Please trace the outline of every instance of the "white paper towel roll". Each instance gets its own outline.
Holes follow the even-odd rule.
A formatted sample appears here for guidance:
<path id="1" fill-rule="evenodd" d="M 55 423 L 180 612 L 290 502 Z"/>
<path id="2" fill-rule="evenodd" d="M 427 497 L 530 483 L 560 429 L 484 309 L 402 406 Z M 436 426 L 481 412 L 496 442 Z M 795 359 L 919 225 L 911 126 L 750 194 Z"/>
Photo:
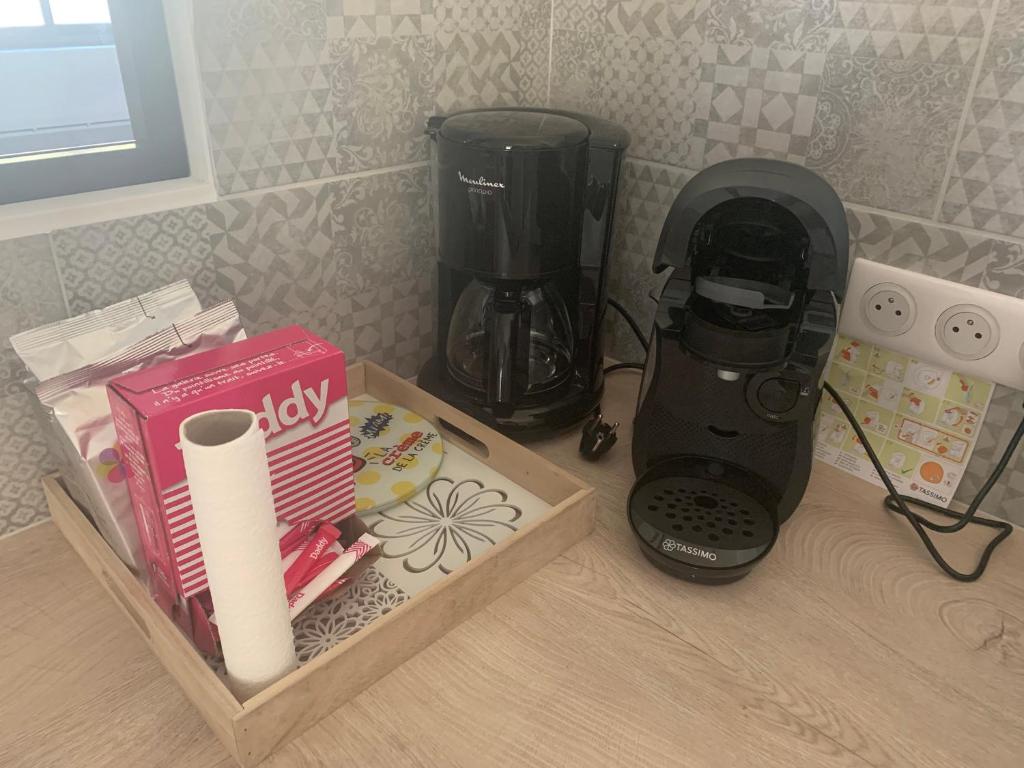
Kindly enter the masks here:
<path id="1" fill-rule="evenodd" d="M 298 667 L 279 548 L 264 437 L 253 412 L 244 410 L 221 410 L 199 413 L 183 421 L 180 428 L 181 445 L 194 514 L 229 679 L 232 689 L 243 701 Z"/>

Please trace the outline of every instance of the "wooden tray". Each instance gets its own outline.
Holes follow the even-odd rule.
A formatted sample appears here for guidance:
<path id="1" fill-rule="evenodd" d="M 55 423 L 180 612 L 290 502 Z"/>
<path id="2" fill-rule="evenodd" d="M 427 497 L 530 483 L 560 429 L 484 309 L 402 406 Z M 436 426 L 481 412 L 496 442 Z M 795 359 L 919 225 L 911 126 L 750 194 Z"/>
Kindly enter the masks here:
<path id="1" fill-rule="evenodd" d="M 381 400 L 402 405 L 430 419 L 444 436 L 552 506 L 550 511 L 457 570 L 250 699 L 240 703 L 182 633 L 151 599 L 147 590 L 117 558 L 53 475 L 42 481 L 53 520 L 80 557 L 118 603 L 230 753 L 244 766 L 255 765 L 344 703 L 590 533 L 594 526 L 597 502 L 593 489 L 544 459 L 373 363 L 358 363 L 348 369 L 349 397 L 369 394 Z"/>

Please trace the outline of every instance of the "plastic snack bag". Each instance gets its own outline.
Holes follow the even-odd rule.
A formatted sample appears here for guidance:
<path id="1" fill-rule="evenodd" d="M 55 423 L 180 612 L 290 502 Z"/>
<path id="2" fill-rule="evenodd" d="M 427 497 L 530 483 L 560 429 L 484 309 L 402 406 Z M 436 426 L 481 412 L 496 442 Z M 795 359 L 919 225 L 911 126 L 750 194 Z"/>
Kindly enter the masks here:
<path id="1" fill-rule="evenodd" d="M 144 560 L 126 481 L 130 470 L 118 445 L 107 394 L 107 383 L 117 376 L 245 339 L 245 335 L 235 305 L 229 301 L 202 312 L 187 320 L 169 326 L 107 358 L 40 383 L 35 390 L 40 402 L 52 415 L 62 432 L 66 475 L 70 475 L 72 483 L 85 498 L 75 500 L 87 507 L 98 530 L 117 555 L 133 570 L 139 571 Z"/>
<path id="2" fill-rule="evenodd" d="M 36 381 L 43 381 L 111 357 L 156 332 L 198 314 L 203 309 L 187 280 L 182 280 L 164 287 L 106 307 L 19 333 L 10 338 L 11 344 Z"/>

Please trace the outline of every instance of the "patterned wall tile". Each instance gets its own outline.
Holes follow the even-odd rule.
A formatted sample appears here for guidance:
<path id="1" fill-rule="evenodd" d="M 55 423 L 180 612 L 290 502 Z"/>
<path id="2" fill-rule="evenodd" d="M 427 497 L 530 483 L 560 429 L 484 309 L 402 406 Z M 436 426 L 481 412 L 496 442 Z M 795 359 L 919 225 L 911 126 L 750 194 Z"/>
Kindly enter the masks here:
<path id="1" fill-rule="evenodd" d="M 1020 243 L 1016 243 L 994 240 L 981 279 L 981 287 L 1020 298 L 1024 298 L 1024 247 Z"/>
<path id="2" fill-rule="evenodd" d="M 709 0 L 671 0 L 667 2 L 660 0 L 608 0 L 605 4 L 604 31 L 611 34 L 645 37 L 657 37 L 690 43 L 699 47 L 702 42 Z"/>
<path id="3" fill-rule="evenodd" d="M 434 284 L 431 274 L 410 279 L 377 289 L 372 310 L 365 313 L 359 326 L 355 329 L 353 355 L 361 359 L 369 359 L 405 377 L 415 376 L 432 351 L 433 344 Z M 428 322 L 422 322 L 424 313 Z"/>
<path id="4" fill-rule="evenodd" d="M 710 0 L 706 16 L 706 40 L 712 43 L 789 49 L 821 52 L 827 50 L 830 30 L 835 21 L 840 3 L 836 0 L 772 0 L 768 2 L 754 2 L 750 0 Z"/>
<path id="5" fill-rule="evenodd" d="M 551 0 L 517 0 L 510 2 L 467 0 L 435 0 L 435 7 L 440 85 L 437 97 L 437 107 L 442 113 L 483 106 L 508 106 L 545 103 L 546 99 L 550 28 Z"/>
<path id="6" fill-rule="evenodd" d="M 886 58 L 850 58 L 828 55 L 826 59 L 806 164 L 823 175 L 846 201 L 922 216 L 930 216 L 936 203 L 959 122 L 971 73 L 967 68 Z"/>
<path id="7" fill-rule="evenodd" d="M 837 55 L 863 57 L 879 57 L 956 65 L 971 65 L 978 55 L 984 34 L 990 0 L 944 0 L 940 2 L 877 0 L 843 0 L 827 4 L 836 8 L 827 26 L 829 52 Z"/>
<path id="8" fill-rule="evenodd" d="M 993 26 L 989 43 L 985 53 L 983 64 L 985 68 L 1024 73 L 1024 7 L 1015 0 L 1000 0 Z"/>
<path id="9" fill-rule="evenodd" d="M 333 336 L 327 338 L 344 350 L 348 360 L 372 360 L 405 377 L 414 376 L 432 353 L 436 290 L 432 275 L 424 275 L 389 285 L 373 287 L 350 296 L 340 297 L 337 304 L 340 320 Z"/>
<path id="10" fill-rule="evenodd" d="M 550 60 L 551 20 L 553 0 L 530 0 L 525 6 L 520 19 L 520 33 L 522 37 L 522 47 L 517 67 L 519 76 L 520 96 L 519 104 L 525 106 L 530 105 L 539 106 L 546 105 L 548 100 Z"/>
<path id="11" fill-rule="evenodd" d="M 374 38 L 382 36 L 395 37 L 431 35 L 435 29 L 434 0 L 326 0 L 327 29 L 329 38 Z"/>
<path id="12" fill-rule="evenodd" d="M 25 369 L 11 348 L 8 340 L 11 335 L 65 317 L 66 311 L 59 280 L 51 253 L 49 236 L 40 235 L 12 240 L 0 241 L 0 397 L 20 390 L 20 382 L 26 374 Z"/>
<path id="13" fill-rule="evenodd" d="M 376 286 L 391 285 L 430 273 L 434 264 L 434 242 L 430 208 L 429 168 L 422 167 L 339 181 L 335 184 L 332 213 L 335 255 L 338 266 L 336 281 L 339 295 L 350 295 Z"/>
<path id="14" fill-rule="evenodd" d="M 130 218 L 60 230 L 51 233 L 54 250 L 72 315 L 108 305 L 184 278 L 190 280 L 201 302 L 205 305 L 224 298 L 216 289 L 209 242 L 206 237 L 206 206 L 193 206 Z"/>
<path id="15" fill-rule="evenodd" d="M 517 22 L 517 11 L 521 8 L 521 4 L 516 2 L 507 3 L 472 0 L 435 0 L 435 13 L 437 29 L 450 33 L 461 31 L 478 31 L 488 29 L 513 28 Z"/>
<path id="16" fill-rule="evenodd" d="M 575 31 L 584 36 L 590 36 L 597 35 L 605 31 L 606 17 L 608 13 L 609 0 L 554 0 L 552 8 L 552 26 L 554 30 L 565 31 Z"/>
<path id="17" fill-rule="evenodd" d="M 326 37 L 326 15 L 324 0 L 204 0 L 196 4 L 196 32 L 207 42 L 231 42 L 254 45 L 279 40 L 295 40 Z"/>
<path id="18" fill-rule="evenodd" d="M 688 171 L 655 165 L 633 160 L 626 160 L 617 203 L 613 250 L 610 258 L 609 295 L 619 300 L 647 333 L 653 322 L 657 294 L 664 282 L 666 275 L 655 275 L 652 270 L 655 252 L 665 218 L 679 191 L 692 174 Z M 632 332 L 615 311 L 609 310 L 607 354 L 622 360 L 643 361 L 643 351 Z M 649 298 L 654 291 L 655 301 Z"/>
<path id="19" fill-rule="evenodd" d="M 957 150 L 953 176 L 943 202 L 941 216 L 944 221 L 1009 235 L 1024 236 L 1024 75 L 1014 72 L 991 70 L 984 73 L 978 84 L 969 108 L 964 132 Z"/>
<path id="20" fill-rule="evenodd" d="M 550 102 L 552 106 L 583 111 L 618 122 L 628 129 L 632 136 L 630 156 L 697 169 L 703 161 L 704 140 L 693 132 L 698 109 L 697 102 L 700 80 L 700 49 L 690 42 L 647 36 L 641 37 L 612 34 L 590 35 L 576 31 L 557 30 L 553 58 Z"/>
<path id="21" fill-rule="evenodd" d="M 344 173 L 403 164 L 427 159 L 428 144 L 423 132 L 426 120 L 434 111 L 438 80 L 433 37 L 420 35 L 399 37 L 352 37 L 331 41 L 331 85 L 334 127 L 337 133 L 337 173 Z"/>
<path id="22" fill-rule="evenodd" d="M 807 153 L 825 58 L 824 54 L 806 51 L 717 44 L 707 44 L 704 50 L 701 80 L 701 96 L 698 100 L 700 114 L 695 126 L 698 133 L 706 138 L 704 164 L 708 165 L 733 157 L 762 156 L 802 163 Z"/>
<path id="23" fill-rule="evenodd" d="M 336 150 L 330 92 L 326 13 L 323 0 L 209 0 L 196 6 L 196 36 L 215 171 L 221 193 L 240 192 L 334 175 Z"/>
<path id="24" fill-rule="evenodd" d="M 1024 412 L 1024 394 L 997 384 L 989 411 L 981 430 L 971 461 L 967 468 L 955 498 L 967 504 L 974 498 L 988 478 L 1007 446 Z M 982 506 L 983 511 L 1006 518 L 1019 525 L 1024 525 L 1024 451 L 1018 450 L 1016 458 L 1008 467 L 1003 477 L 992 489 Z"/>
<path id="25" fill-rule="evenodd" d="M 437 106 L 443 112 L 487 106 L 514 106 L 520 103 L 521 87 L 517 65 L 523 47 L 519 33 L 512 30 L 488 30 L 484 31 L 439 31 L 437 37 L 441 62 L 441 84 L 437 99 Z"/>
<path id="26" fill-rule="evenodd" d="M 46 440 L 42 437 L 37 419 L 33 411 L 29 392 L 7 394 L 0 398 L 0 514 L 0 536 L 46 518 L 48 513 L 40 481 L 43 476 L 55 470 L 57 463 L 48 449 Z"/>
<path id="27" fill-rule="evenodd" d="M 341 318 L 336 311 L 338 294 L 336 288 L 337 273 L 345 267 L 336 260 L 332 219 L 332 184 L 325 183 L 229 199 L 209 206 L 209 235 L 218 289 L 234 298 L 247 328 L 251 333 L 260 333 L 291 323 L 299 323 L 330 339 L 337 334 Z"/>
<path id="28" fill-rule="evenodd" d="M 549 103 L 553 107 L 583 111 L 602 116 L 600 110 L 603 95 L 600 80 L 603 34 L 588 32 L 583 29 L 569 30 L 555 28 L 553 34 L 550 97 Z"/>
<path id="29" fill-rule="evenodd" d="M 692 134 L 700 72 L 700 49 L 688 41 L 677 42 L 665 39 L 611 36 L 606 38 L 603 55 L 609 63 L 602 72 L 603 87 L 606 93 L 605 116 L 623 125 L 633 135 L 630 151 L 632 156 L 678 166 L 697 167 L 704 149 L 703 141 Z"/>
<path id="30" fill-rule="evenodd" d="M 994 242 L 985 236 L 916 221 L 848 208 L 847 212 L 850 228 L 851 259 L 859 257 L 973 286 L 980 286 L 990 262 Z"/>
<path id="31" fill-rule="evenodd" d="M 967 112 L 964 132 L 957 148 L 954 169 L 941 209 L 941 220 L 996 233 L 1024 237 L 1024 3 L 1004 1 L 1000 5 L 977 86 Z"/>
<path id="32" fill-rule="evenodd" d="M 559 0 L 553 4 L 552 25 L 555 30 L 574 31 L 587 35 L 595 35 L 603 33 L 642 37 L 659 37 L 690 42 L 699 46 L 703 39 L 705 16 L 711 3 L 706 0 L 605 0 Z"/>

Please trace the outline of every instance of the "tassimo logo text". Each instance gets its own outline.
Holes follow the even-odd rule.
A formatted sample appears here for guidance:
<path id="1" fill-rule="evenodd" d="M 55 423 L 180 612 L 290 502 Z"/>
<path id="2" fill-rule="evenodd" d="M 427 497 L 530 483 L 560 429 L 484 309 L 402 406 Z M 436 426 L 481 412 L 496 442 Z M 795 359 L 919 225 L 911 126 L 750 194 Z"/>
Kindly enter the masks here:
<path id="1" fill-rule="evenodd" d="M 477 179 L 472 179 L 465 176 L 461 170 L 457 172 L 459 180 L 469 185 L 487 187 L 499 189 L 504 189 L 505 185 L 501 182 L 488 181 L 485 177 L 481 176 Z"/>
<path id="2" fill-rule="evenodd" d="M 670 552 L 675 551 L 680 552 L 712 561 L 717 561 L 717 554 L 713 552 L 697 547 L 679 542 L 673 539 L 665 538 L 662 543 L 662 548 L 666 551 Z"/>
<path id="3" fill-rule="evenodd" d="M 920 486 L 915 482 L 911 484 L 911 490 L 920 492 L 927 496 L 933 498 L 942 503 L 949 503 L 949 498 L 926 487 Z"/>
<path id="4" fill-rule="evenodd" d="M 276 407 L 270 394 L 265 395 L 261 402 L 263 410 L 256 414 L 258 422 L 266 437 L 274 435 L 309 418 L 314 426 L 324 418 L 328 403 L 327 399 L 329 384 L 328 379 L 320 381 L 319 392 L 311 388 L 303 389 L 298 381 L 294 381 L 291 386 L 292 396 L 284 399 Z M 312 414 L 308 406 L 312 407 Z"/>

